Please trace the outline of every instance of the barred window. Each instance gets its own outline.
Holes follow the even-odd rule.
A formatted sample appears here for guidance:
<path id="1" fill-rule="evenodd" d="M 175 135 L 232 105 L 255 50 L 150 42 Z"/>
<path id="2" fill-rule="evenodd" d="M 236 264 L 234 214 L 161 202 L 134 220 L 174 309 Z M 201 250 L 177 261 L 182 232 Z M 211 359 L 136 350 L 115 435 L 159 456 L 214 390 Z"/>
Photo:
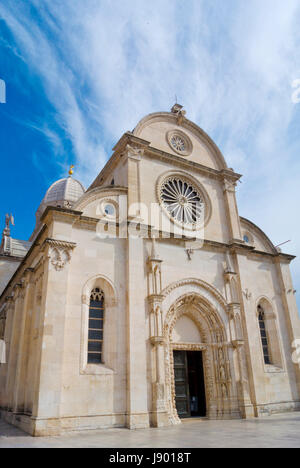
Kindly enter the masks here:
<path id="1" fill-rule="evenodd" d="M 258 308 L 258 315 L 260 331 L 264 357 L 265 364 L 269 365 L 271 364 L 271 360 L 269 344 L 266 325 L 265 314 L 265 313 L 261 305 L 259 305 Z"/>
<path id="2" fill-rule="evenodd" d="M 103 334 L 104 312 L 105 314 L 104 305 L 104 294 L 102 290 L 98 288 L 96 288 L 92 291 L 90 299 L 89 318 L 88 343 L 88 364 L 98 364 L 102 363 L 103 343 Z"/>

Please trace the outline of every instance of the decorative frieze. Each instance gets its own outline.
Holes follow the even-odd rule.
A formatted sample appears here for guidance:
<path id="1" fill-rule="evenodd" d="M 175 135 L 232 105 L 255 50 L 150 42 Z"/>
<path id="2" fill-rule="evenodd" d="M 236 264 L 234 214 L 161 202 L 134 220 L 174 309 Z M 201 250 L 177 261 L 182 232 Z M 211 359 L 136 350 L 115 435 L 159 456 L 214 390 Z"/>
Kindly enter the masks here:
<path id="1" fill-rule="evenodd" d="M 44 248 L 48 247 L 49 251 L 48 255 L 51 263 L 56 271 L 62 271 L 66 265 L 70 262 L 71 258 L 71 253 L 74 249 L 76 247 L 76 243 L 63 241 L 54 239 L 47 238 L 44 243 Z"/>

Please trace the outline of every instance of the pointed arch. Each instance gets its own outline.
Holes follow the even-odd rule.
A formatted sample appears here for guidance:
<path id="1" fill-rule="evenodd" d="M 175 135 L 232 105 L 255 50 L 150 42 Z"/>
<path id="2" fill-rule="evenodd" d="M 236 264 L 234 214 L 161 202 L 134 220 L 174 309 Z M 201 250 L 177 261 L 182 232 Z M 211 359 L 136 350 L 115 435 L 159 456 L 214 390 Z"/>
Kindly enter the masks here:
<path id="1" fill-rule="evenodd" d="M 109 350 L 112 345 L 111 340 L 107 338 L 116 336 L 116 309 L 118 300 L 115 287 L 109 278 L 102 275 L 98 275 L 89 279 L 83 287 L 82 296 L 82 313 L 81 336 L 80 371 L 83 374 L 100 374 L 112 372 L 115 365 L 115 354 Z M 102 336 L 101 355 L 101 360 L 92 362 L 89 358 L 89 351 L 98 351 L 93 348 L 100 339 L 97 338 L 93 339 L 94 336 L 99 336 L 101 331 Z M 90 326 L 91 318 L 91 310 L 95 317 L 100 314 L 101 324 L 97 322 L 98 327 Z M 94 303 L 98 297 L 99 304 Z M 103 304 L 99 299 L 103 296 Z M 92 334 L 89 330 L 93 330 Z"/>
<path id="2" fill-rule="evenodd" d="M 240 413 L 237 398 L 237 390 L 234 385 L 233 373 L 234 373 L 232 360 L 230 357 L 231 345 L 225 323 L 215 306 L 205 297 L 198 292 L 184 293 L 173 302 L 166 314 L 164 323 L 163 332 L 165 347 L 165 364 L 167 407 L 171 421 L 175 424 L 180 423 L 176 408 L 176 400 L 173 350 L 203 351 L 203 358 L 208 417 L 212 419 L 240 417 Z M 188 317 L 197 325 L 202 343 L 173 343 L 172 338 L 174 328 L 178 320 L 184 316 Z"/>

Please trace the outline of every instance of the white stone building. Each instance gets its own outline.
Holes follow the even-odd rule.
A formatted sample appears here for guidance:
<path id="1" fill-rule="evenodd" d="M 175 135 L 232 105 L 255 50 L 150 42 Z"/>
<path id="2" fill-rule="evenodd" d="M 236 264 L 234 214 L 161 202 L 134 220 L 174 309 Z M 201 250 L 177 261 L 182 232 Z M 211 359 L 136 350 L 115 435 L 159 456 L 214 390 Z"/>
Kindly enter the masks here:
<path id="1" fill-rule="evenodd" d="M 239 216 L 235 191 L 240 175 L 229 169 L 219 149 L 203 130 L 186 118 L 181 106 L 175 105 L 170 113 L 157 113 L 145 117 L 131 133 L 125 133 L 115 147 L 113 155 L 88 190 L 71 177 L 56 182 L 48 191 L 37 212 L 37 223 L 29 244 L 11 241 L 8 223 L 3 235 L 0 256 L 0 338 L 5 342 L 6 362 L 0 365 L 0 402 L 2 418 L 34 435 L 58 434 L 64 431 L 119 426 L 142 428 L 180 423 L 181 418 L 195 416 L 215 419 L 260 417 L 274 412 L 300 410 L 300 366 L 292 361 L 293 342 L 300 337 L 300 325 L 289 266 L 294 257 L 280 252 L 256 225 Z M 8 244 L 21 247 L 18 255 Z"/>

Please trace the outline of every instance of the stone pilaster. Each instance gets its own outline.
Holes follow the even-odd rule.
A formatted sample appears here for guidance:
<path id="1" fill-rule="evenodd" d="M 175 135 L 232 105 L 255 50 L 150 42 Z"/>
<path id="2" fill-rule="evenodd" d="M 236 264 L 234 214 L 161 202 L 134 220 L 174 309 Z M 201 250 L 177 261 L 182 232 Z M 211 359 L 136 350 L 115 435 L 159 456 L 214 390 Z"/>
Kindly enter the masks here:
<path id="1" fill-rule="evenodd" d="M 128 220 L 138 220 L 142 221 L 141 205 L 141 197 L 140 174 L 140 164 L 144 151 L 143 149 L 138 148 L 134 148 L 129 145 L 127 145 L 126 149 L 128 169 Z"/>
<path id="2" fill-rule="evenodd" d="M 31 299 L 31 286 L 32 288 L 31 279 L 32 274 L 30 270 L 26 270 L 24 276 L 23 283 L 24 291 L 24 300 L 22 305 L 20 332 L 18 347 L 16 369 L 16 376 L 14 388 L 14 394 L 13 413 L 24 413 L 24 407 L 25 381 L 26 378 L 25 367 L 26 360 L 28 357 L 27 346 L 28 334 L 28 330 L 25 329 L 28 328 L 29 314 L 29 302 Z"/>
<path id="3" fill-rule="evenodd" d="M 18 283 L 14 288 L 13 292 L 14 304 L 13 317 L 13 321 L 11 329 L 11 335 L 9 349 L 8 369 L 6 385 L 6 392 L 7 410 L 11 412 L 13 411 L 14 393 L 18 352 L 18 346 L 20 338 L 21 325 L 22 321 L 22 315 L 24 296 L 25 292 L 22 284 Z"/>
<path id="4" fill-rule="evenodd" d="M 152 426 L 159 427 L 169 425 L 169 419 L 166 411 L 165 396 L 165 365 L 164 361 L 165 347 L 165 343 L 163 335 L 163 319 L 162 306 L 163 296 L 161 295 L 162 285 L 162 272 L 161 268 L 162 262 L 157 251 L 156 239 L 153 237 L 151 254 L 148 260 L 148 282 L 150 295 L 148 296 L 150 331 L 150 340 L 151 344 L 154 348 L 154 353 L 152 359 L 152 366 L 155 376 L 155 380 L 152 384 Z"/>
<path id="5" fill-rule="evenodd" d="M 289 336 L 291 348 L 291 360 L 293 361 L 298 391 L 298 396 L 300 400 L 300 362 L 298 362 L 296 358 L 298 357 L 296 350 L 297 350 L 300 342 L 300 324 L 296 299 L 296 291 L 293 286 L 292 279 L 288 262 L 283 260 L 280 256 L 275 259 L 276 270 L 277 270 L 280 288 L 282 303 L 285 314 L 285 320 Z"/>
<path id="6" fill-rule="evenodd" d="M 230 233 L 231 237 L 231 242 L 242 242 L 242 234 L 239 215 L 238 212 L 236 197 L 236 182 L 230 180 L 224 177 L 224 194 L 225 200 Z"/>
<path id="7" fill-rule="evenodd" d="M 65 348 L 64 344 L 65 336 L 66 311 L 68 292 L 69 271 L 72 251 L 76 246 L 76 244 L 55 239 L 46 239 L 44 243 L 43 248 L 45 259 L 44 266 L 40 318 L 40 327 L 39 350 L 40 356 L 36 378 L 34 394 L 33 413 L 33 417 L 37 418 L 36 429 L 36 435 L 42 435 L 45 430 L 43 420 L 48 419 L 53 419 L 53 431 L 58 434 L 60 430 L 59 424 L 63 374 L 63 365 Z M 72 237 L 71 231 L 72 227 L 69 223 L 69 238 Z"/>
<path id="8" fill-rule="evenodd" d="M 147 364 L 145 336 L 143 332 L 145 328 L 144 300 L 144 296 L 138 285 L 143 284 L 144 276 L 144 244 L 142 238 L 136 238 L 129 236 L 127 243 L 127 343 L 127 408 L 126 423 L 127 427 L 133 429 L 149 427 L 149 416 L 147 404 Z"/>

